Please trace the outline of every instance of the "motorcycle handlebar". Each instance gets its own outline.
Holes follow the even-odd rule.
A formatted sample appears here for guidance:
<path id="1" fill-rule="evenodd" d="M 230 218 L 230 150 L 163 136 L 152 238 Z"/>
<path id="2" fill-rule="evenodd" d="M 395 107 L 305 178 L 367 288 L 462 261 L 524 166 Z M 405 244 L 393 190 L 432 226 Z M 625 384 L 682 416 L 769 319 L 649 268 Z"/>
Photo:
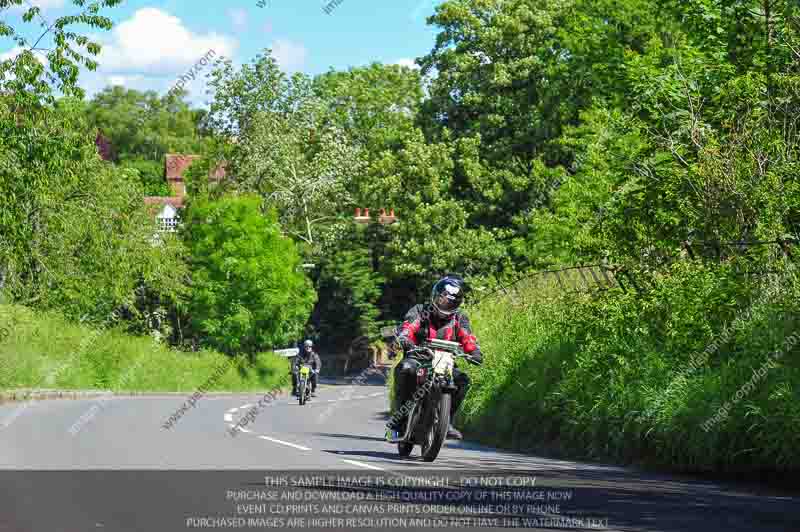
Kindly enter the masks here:
<path id="1" fill-rule="evenodd" d="M 468 362 L 479 366 L 483 364 L 482 360 L 475 359 L 462 351 L 457 353 L 453 353 L 453 356 L 457 358 L 465 358 Z M 433 350 L 428 347 L 424 346 L 418 346 L 408 350 L 407 352 L 414 353 L 414 352 L 423 353 L 432 359 L 433 355 Z"/>

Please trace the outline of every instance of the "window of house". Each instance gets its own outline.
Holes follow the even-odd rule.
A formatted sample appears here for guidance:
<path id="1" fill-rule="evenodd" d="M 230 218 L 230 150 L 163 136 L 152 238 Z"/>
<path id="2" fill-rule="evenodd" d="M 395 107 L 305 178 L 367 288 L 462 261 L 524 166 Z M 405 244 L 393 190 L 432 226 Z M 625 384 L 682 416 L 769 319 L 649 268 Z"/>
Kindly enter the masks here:
<path id="1" fill-rule="evenodd" d="M 160 230 L 163 232 L 175 232 L 177 228 L 178 222 L 179 221 L 177 217 L 167 217 L 163 218 L 159 218 L 160 226 Z"/>
<path id="2" fill-rule="evenodd" d="M 179 220 L 176 209 L 169 205 L 166 205 L 162 211 L 157 217 L 158 225 L 159 232 L 175 232 L 179 223 Z"/>

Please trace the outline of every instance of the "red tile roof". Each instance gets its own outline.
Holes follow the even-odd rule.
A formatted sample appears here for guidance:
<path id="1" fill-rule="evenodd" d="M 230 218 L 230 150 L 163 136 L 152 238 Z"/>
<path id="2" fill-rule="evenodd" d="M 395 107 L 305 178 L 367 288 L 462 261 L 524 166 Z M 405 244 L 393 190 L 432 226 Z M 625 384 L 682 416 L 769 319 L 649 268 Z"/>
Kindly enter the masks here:
<path id="1" fill-rule="evenodd" d="M 166 172 L 166 177 L 168 181 L 182 182 L 184 180 L 183 175 L 185 171 L 191 164 L 195 160 L 202 157 L 198 155 L 184 154 L 166 154 L 165 158 Z M 209 181 L 218 182 L 226 177 L 226 163 L 221 161 L 209 174 Z"/>
<path id="2" fill-rule="evenodd" d="M 165 160 L 166 168 L 166 177 L 168 181 L 183 181 L 183 173 L 190 165 L 194 160 L 201 157 L 197 155 L 175 154 L 166 154 Z"/>
<path id="3" fill-rule="evenodd" d="M 158 211 L 160 207 L 168 204 L 177 209 L 183 208 L 184 204 L 184 198 L 176 196 L 168 197 L 161 197 L 147 196 L 143 198 L 146 206 L 150 207 L 149 211 Z"/>

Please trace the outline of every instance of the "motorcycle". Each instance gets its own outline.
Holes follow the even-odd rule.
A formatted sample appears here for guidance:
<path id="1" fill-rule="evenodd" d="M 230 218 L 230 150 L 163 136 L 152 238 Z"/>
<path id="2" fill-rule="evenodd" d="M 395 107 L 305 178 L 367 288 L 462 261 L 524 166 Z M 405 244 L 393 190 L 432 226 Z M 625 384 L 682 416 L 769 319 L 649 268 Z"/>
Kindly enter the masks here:
<path id="1" fill-rule="evenodd" d="M 399 456 L 406 457 L 410 455 L 415 445 L 421 445 L 421 455 L 424 461 L 431 462 L 435 460 L 446 438 L 450 423 L 452 396 L 457 390 L 453 378 L 454 361 L 457 357 L 472 360 L 463 352 L 459 343 L 445 340 L 433 339 L 414 350 L 421 365 L 417 372 L 417 386 L 407 418 L 405 432 L 401 435 L 394 435 L 390 432 L 387 433 L 387 441 L 398 445 Z"/>
<path id="2" fill-rule="evenodd" d="M 298 393 L 299 403 L 301 406 L 305 404 L 310 397 L 311 393 L 310 379 L 312 374 L 317 373 L 310 365 L 302 364 L 299 369 L 298 376 Z"/>

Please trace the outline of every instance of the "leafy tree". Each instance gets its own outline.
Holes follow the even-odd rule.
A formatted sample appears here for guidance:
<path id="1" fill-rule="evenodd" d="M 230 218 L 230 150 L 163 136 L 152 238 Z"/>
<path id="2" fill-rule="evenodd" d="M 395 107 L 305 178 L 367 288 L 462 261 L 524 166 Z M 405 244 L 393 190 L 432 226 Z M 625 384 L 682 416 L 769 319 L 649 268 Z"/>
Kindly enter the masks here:
<path id="1" fill-rule="evenodd" d="M 95 143 L 96 131 L 87 123 L 77 82 L 78 65 L 94 68 L 96 64 L 82 54 L 81 46 L 90 55 L 97 54 L 98 45 L 68 30 L 70 24 L 80 22 L 94 28 L 109 29 L 111 21 L 97 14 L 102 7 L 117 5 L 116 1 L 88 3 L 77 16 L 62 17 L 48 25 L 36 7 L 27 11 L 24 21 L 40 20 L 46 29 L 40 38 L 51 32 L 55 47 L 47 54 L 47 68 L 34 57 L 39 51 L 7 24 L 0 22 L 0 33 L 12 37 L 24 50 L 14 58 L 0 62 L 0 160 L 0 272 L 5 290 L 14 300 L 43 308 L 58 308 L 69 316 L 104 321 L 112 311 L 123 306 L 135 311 L 133 293 L 142 283 L 172 299 L 179 297 L 183 271 L 179 244 L 167 238 L 163 246 L 152 246 L 154 224 L 143 208 L 141 190 L 133 175 L 100 160 Z M 53 97 L 56 88 L 66 95 L 60 102 Z M 22 2 L 0 2 L 2 8 Z"/>
<path id="2" fill-rule="evenodd" d="M 292 234 L 311 247 L 317 243 L 320 224 L 337 219 L 352 203 L 347 190 L 347 183 L 352 173 L 358 173 L 362 164 L 359 154 L 340 130 L 330 126 L 319 127 L 315 119 L 321 112 L 317 102 L 311 101 L 300 106 L 290 115 L 265 113 L 253 118 L 246 138 L 241 142 L 236 173 L 237 181 L 241 188 L 258 192 L 271 204 L 280 210 L 283 224 Z"/>
<path id="3" fill-rule="evenodd" d="M 191 110 L 188 104 L 183 101 L 184 91 L 177 94 L 160 97 L 153 91 L 145 92 L 114 86 L 97 93 L 87 105 L 87 111 L 91 123 L 97 127 L 111 142 L 118 161 L 145 160 L 162 163 L 162 169 L 165 153 L 191 153 L 199 150 L 202 146 L 202 140 L 198 132 L 197 125 L 202 116 L 201 112 Z"/>
<path id="4" fill-rule="evenodd" d="M 42 103 L 54 103 L 56 88 L 64 95 L 83 98 L 85 92 L 76 84 L 80 67 L 95 70 L 98 63 L 91 58 L 99 53 L 100 45 L 86 37 L 69 30 L 70 26 L 80 22 L 93 29 L 107 30 L 112 27 L 112 20 L 99 14 L 103 8 L 117 6 L 122 0 L 104 0 L 75 2 L 76 6 L 83 8 L 73 15 L 63 16 L 51 22 L 43 18 L 40 7 L 32 7 L 23 0 L 0 0 L 0 9 L 26 5 L 31 8 L 24 11 L 23 19 L 27 24 L 35 19 L 43 31 L 34 40 L 28 39 L 5 21 L 0 21 L 0 36 L 11 38 L 20 50 L 18 56 L 0 62 L 0 94 L 11 95 L 12 108 L 17 112 L 28 112 L 41 108 Z M 53 44 L 53 48 L 38 47 L 49 33 Z M 41 59 L 46 59 L 46 66 Z"/>
<path id="5" fill-rule="evenodd" d="M 217 201 L 197 197 L 186 211 L 184 218 L 184 237 L 191 256 L 191 292 L 188 305 L 192 331 L 211 345 L 227 353 L 255 353 L 290 341 L 301 333 L 315 300 L 314 291 L 301 269 L 300 257 L 293 242 L 282 235 L 274 211 L 261 214 L 261 200 L 256 195 L 225 196 Z"/>
<path id="6" fill-rule="evenodd" d="M 179 293 L 183 268 L 178 255 L 177 243 L 169 241 L 163 246 L 154 247 L 151 242 L 155 227 L 142 204 L 142 191 L 133 173 L 124 171 L 100 160 L 97 153 L 92 129 L 86 124 L 78 103 L 73 107 L 63 101 L 58 110 L 47 110 L 42 120 L 26 119 L 19 131 L 6 106 L 0 104 L 1 153 L 0 193 L 11 201 L 4 201 L 0 210 L 0 225 L 3 243 L 0 252 L 8 275 L 7 286 L 18 300 L 46 307 L 58 307 L 71 316 L 87 315 L 102 318 L 118 305 L 129 304 L 134 290 L 143 279 L 153 287 L 175 295 Z"/>
<path id="7" fill-rule="evenodd" d="M 258 54 L 250 64 L 242 65 L 239 71 L 235 70 L 230 59 L 219 60 L 210 75 L 209 88 L 213 96 L 209 111 L 204 120 L 205 128 L 214 134 L 229 140 L 245 136 L 250 122 L 261 113 L 291 114 L 297 105 L 308 98 L 310 90 L 310 80 L 305 74 L 297 73 L 290 77 L 282 71 L 273 57 L 271 49 L 265 49 L 262 54 Z"/>
<path id="8" fill-rule="evenodd" d="M 497 227 L 513 226 L 513 217 L 533 204 L 547 205 L 549 199 L 541 197 L 552 192 L 558 176 L 549 170 L 556 165 L 571 166 L 574 156 L 559 139 L 567 127 L 577 125 L 581 111 L 587 109 L 595 99 L 615 99 L 624 89 L 624 78 L 619 73 L 627 55 L 643 51 L 662 26 L 656 16 L 660 11 L 648 0 L 609 1 L 549 0 L 544 2 L 529 0 L 450 0 L 440 5 L 430 22 L 441 27 L 435 47 L 420 62 L 426 75 L 436 74 L 430 81 L 430 98 L 424 104 L 421 122 L 429 137 L 440 138 L 445 130 L 458 140 L 466 140 L 475 152 L 468 165 L 456 169 L 453 194 L 470 202 L 472 223 Z"/>
<path id="9" fill-rule="evenodd" d="M 314 78 L 314 90 L 326 103 L 331 114 L 330 120 L 343 129 L 358 146 L 365 148 L 370 155 L 378 155 L 382 150 L 398 148 L 413 126 L 424 96 L 419 72 L 404 66 L 374 63 L 368 66 L 352 68 L 344 72 L 330 71 Z"/>
<path id="10" fill-rule="evenodd" d="M 236 141 L 227 151 L 230 173 L 235 179 L 233 186 L 239 190 L 258 193 L 272 206 L 278 209 L 283 227 L 308 246 L 312 253 L 319 251 L 320 231 L 347 211 L 352 203 L 347 185 L 352 176 L 359 173 L 362 163 L 360 152 L 340 128 L 326 119 L 327 110 L 322 100 L 314 94 L 311 79 L 299 73 L 288 79 L 280 70 L 268 49 L 265 55 L 259 55 L 253 63 L 235 73 L 229 63 L 212 73 L 216 93 L 209 120 L 218 136 L 224 139 L 235 135 Z"/>
<path id="11" fill-rule="evenodd" d="M 142 184 L 144 196 L 172 196 L 173 192 L 165 178 L 164 173 L 164 164 L 158 162 L 141 159 L 134 159 L 120 164 L 122 168 L 133 170 L 136 174 L 140 183 Z"/>
<path id="12" fill-rule="evenodd" d="M 344 352 L 354 338 L 363 336 L 373 341 L 379 338 L 379 321 L 380 311 L 378 307 L 383 280 L 380 274 L 375 272 L 369 248 L 364 245 L 363 238 L 353 234 L 354 239 L 329 255 L 325 255 L 320 262 L 320 277 L 317 284 L 319 297 L 319 303 L 315 309 L 312 321 L 317 328 L 323 343 L 336 352 Z"/>

